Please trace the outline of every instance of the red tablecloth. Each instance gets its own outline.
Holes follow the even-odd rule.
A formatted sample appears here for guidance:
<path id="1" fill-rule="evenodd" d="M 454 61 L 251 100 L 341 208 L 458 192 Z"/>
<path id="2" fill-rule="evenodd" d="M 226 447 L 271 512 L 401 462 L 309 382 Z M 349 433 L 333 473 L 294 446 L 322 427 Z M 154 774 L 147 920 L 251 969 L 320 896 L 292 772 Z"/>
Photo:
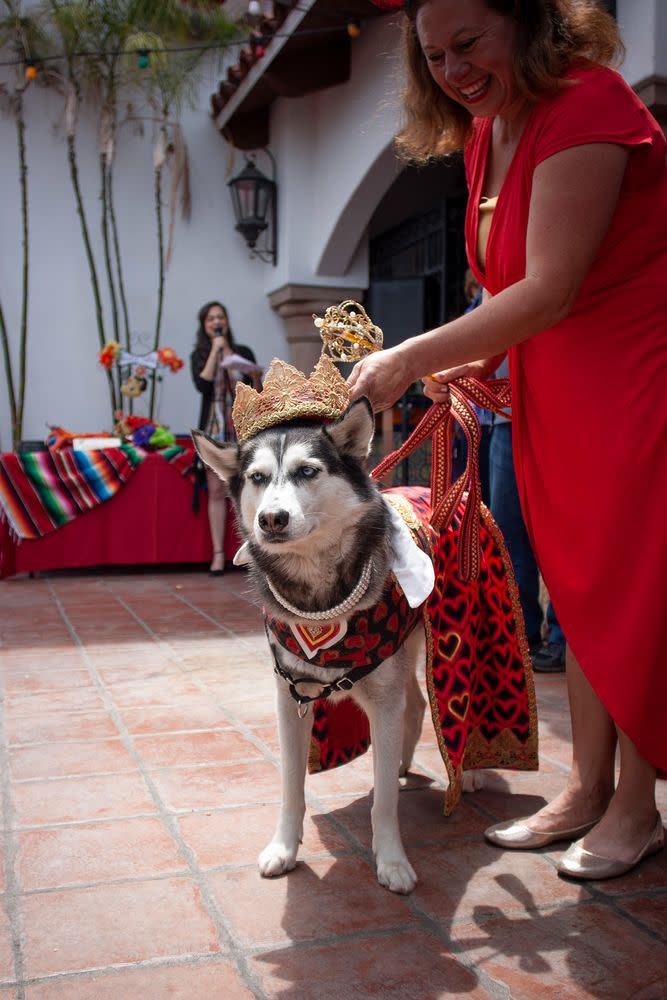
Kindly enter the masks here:
<path id="1" fill-rule="evenodd" d="M 196 514 L 191 510 L 193 483 L 156 452 L 144 459 L 127 482 L 115 496 L 60 528 L 37 540 L 25 540 L 17 545 L 11 538 L 6 524 L 0 521 L 0 578 L 33 571 L 96 566 L 206 562 L 212 559 L 212 546 L 208 523 L 205 491 L 200 494 L 200 511 Z M 231 508 L 228 513 L 224 555 L 230 560 L 240 545 Z"/>

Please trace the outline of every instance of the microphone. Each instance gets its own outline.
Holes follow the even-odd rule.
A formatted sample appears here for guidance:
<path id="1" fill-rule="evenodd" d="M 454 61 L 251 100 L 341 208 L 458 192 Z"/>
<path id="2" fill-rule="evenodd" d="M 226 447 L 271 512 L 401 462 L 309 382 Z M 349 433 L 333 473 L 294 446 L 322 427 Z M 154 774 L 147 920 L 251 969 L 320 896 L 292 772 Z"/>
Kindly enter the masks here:
<path id="1" fill-rule="evenodd" d="M 214 329 L 214 337 L 222 337 L 222 328 L 223 327 L 219 326 L 215 328 Z"/>

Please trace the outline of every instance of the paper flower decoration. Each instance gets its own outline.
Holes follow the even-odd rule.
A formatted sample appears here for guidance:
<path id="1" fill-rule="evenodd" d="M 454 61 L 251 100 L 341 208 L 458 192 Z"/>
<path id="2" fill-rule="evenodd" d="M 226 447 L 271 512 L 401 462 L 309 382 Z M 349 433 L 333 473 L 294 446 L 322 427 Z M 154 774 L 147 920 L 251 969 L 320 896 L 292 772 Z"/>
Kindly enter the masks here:
<path id="1" fill-rule="evenodd" d="M 173 373 L 177 372 L 184 366 L 184 362 L 176 353 L 173 349 L 169 347 L 158 349 L 157 356 L 159 364 L 163 365 L 170 368 Z"/>
<path id="2" fill-rule="evenodd" d="M 131 414 L 124 414 L 118 410 L 115 433 L 136 447 L 164 449 L 175 443 L 175 437 L 167 427 L 148 417 Z"/>
<path id="3" fill-rule="evenodd" d="M 153 418 L 156 388 L 163 378 L 161 370 L 168 367 L 174 374 L 184 367 L 184 362 L 171 347 L 167 347 L 144 354 L 136 354 L 121 346 L 117 341 L 107 342 L 98 356 L 100 362 L 109 372 L 114 366 L 117 370 L 121 397 L 118 401 L 121 407 L 115 414 L 116 432 L 126 440 L 140 447 L 166 447 L 174 441 L 173 436 Z M 132 409 L 134 401 L 143 394 L 151 384 L 150 417 L 140 417 L 125 413 L 126 409 Z M 160 432 L 155 440 L 150 441 L 156 430 Z"/>
<path id="4" fill-rule="evenodd" d="M 99 353 L 98 358 L 101 364 L 108 370 L 110 369 L 120 353 L 120 344 L 115 341 L 109 341 Z"/>
<path id="5" fill-rule="evenodd" d="M 150 438 L 148 443 L 152 446 L 160 449 L 165 448 L 175 443 L 175 436 L 164 427 L 159 424 Z"/>
<path id="6" fill-rule="evenodd" d="M 150 443 L 152 436 L 156 433 L 156 428 L 154 424 L 148 423 L 137 429 L 131 434 L 131 441 L 133 445 L 140 447 L 145 447 Z"/>
<path id="7" fill-rule="evenodd" d="M 132 375 L 131 375 L 121 384 L 120 389 L 121 394 L 129 398 L 136 398 L 142 394 L 147 384 L 145 379 L 140 379 Z"/>
<path id="8" fill-rule="evenodd" d="M 147 417 L 136 415 L 128 415 L 124 416 L 121 412 L 120 417 L 124 425 L 123 432 L 125 433 L 134 431 L 141 427 L 152 424 L 152 421 Z"/>

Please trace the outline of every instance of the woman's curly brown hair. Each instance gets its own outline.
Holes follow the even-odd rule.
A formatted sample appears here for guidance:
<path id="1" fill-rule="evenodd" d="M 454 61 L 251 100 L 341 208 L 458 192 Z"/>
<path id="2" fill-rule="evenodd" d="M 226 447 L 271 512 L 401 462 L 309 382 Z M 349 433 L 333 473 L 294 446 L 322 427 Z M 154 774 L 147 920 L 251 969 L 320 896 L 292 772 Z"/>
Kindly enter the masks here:
<path id="1" fill-rule="evenodd" d="M 577 60 L 585 60 L 605 65 L 616 65 L 622 60 L 624 49 L 616 22 L 595 0 L 484 0 L 488 8 L 516 21 L 518 34 L 515 68 L 517 84 L 529 101 L 535 101 L 568 85 L 563 77 L 568 68 Z M 397 150 L 402 157 L 413 162 L 422 163 L 462 149 L 470 133 L 472 117 L 464 107 L 446 96 L 432 78 L 417 35 L 416 16 L 424 0 L 406 0 L 403 33 L 403 53 L 406 66 L 406 82 L 403 94 L 404 125 L 396 138 Z"/>

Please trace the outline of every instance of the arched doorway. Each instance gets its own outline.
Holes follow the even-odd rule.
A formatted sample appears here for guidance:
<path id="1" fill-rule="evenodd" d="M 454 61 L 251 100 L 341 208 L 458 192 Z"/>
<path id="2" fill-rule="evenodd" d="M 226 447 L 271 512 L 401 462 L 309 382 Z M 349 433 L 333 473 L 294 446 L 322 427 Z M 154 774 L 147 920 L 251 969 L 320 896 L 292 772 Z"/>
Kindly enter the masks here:
<path id="1" fill-rule="evenodd" d="M 408 166 L 402 172 L 379 203 L 369 224 L 369 286 L 367 305 L 370 316 L 383 330 L 387 348 L 413 335 L 441 324 L 461 314 L 465 308 L 463 285 L 467 265 L 464 240 L 464 220 L 467 195 L 463 165 L 460 157 L 452 157 L 446 161 L 420 168 Z M 407 437 L 423 413 L 427 403 L 418 386 L 413 386 L 382 425 L 382 450 L 385 454 Z M 430 449 L 425 447 L 404 462 L 396 475 L 397 483 L 428 483 L 430 475 Z"/>

